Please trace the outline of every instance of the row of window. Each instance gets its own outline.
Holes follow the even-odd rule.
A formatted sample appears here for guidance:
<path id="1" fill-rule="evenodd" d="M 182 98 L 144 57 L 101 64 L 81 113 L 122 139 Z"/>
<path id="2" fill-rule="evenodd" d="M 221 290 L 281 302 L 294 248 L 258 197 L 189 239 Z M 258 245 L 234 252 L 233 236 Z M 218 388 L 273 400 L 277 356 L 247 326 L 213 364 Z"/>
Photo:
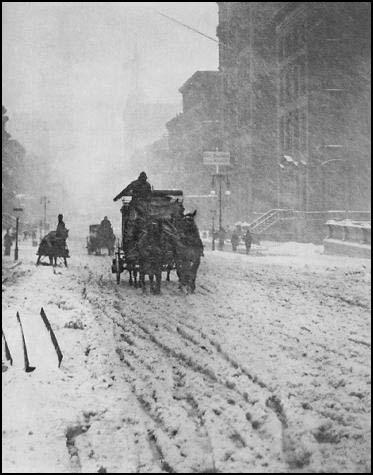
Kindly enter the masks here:
<path id="1" fill-rule="evenodd" d="M 300 58 L 298 62 L 291 65 L 281 72 L 280 81 L 279 93 L 279 97 L 280 105 L 282 106 L 290 102 L 297 100 L 301 96 L 306 95 L 306 67 L 304 58 Z"/>
<path id="2" fill-rule="evenodd" d="M 279 56 L 281 60 L 296 53 L 300 49 L 304 47 L 306 42 L 306 28 L 305 21 L 297 25 L 293 30 L 289 31 L 286 35 L 280 38 L 279 43 Z"/>
<path id="3" fill-rule="evenodd" d="M 294 154 L 305 153 L 307 148 L 307 116 L 305 108 L 299 109 L 289 112 L 280 118 L 279 130 L 280 138 L 280 145 L 282 152 L 286 152 L 290 154 Z M 301 157 L 293 157 L 298 159 Z"/>

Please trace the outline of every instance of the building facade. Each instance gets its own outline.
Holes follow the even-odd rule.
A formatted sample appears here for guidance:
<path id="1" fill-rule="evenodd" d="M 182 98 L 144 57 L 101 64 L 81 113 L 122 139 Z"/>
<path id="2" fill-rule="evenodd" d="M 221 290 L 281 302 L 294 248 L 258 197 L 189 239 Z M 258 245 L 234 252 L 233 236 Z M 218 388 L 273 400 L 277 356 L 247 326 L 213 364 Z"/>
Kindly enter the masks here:
<path id="1" fill-rule="evenodd" d="M 197 71 L 179 89 L 183 99 L 183 111 L 167 123 L 169 151 L 172 158 L 173 186 L 183 190 L 185 196 L 194 196 L 188 201 L 200 210 L 200 223 L 206 227 L 211 213 L 216 204 L 214 199 L 206 197 L 210 194 L 212 187 L 212 175 L 215 170 L 214 167 L 203 165 L 203 152 L 221 150 L 222 146 L 221 127 L 221 77 L 219 71 Z"/>
<path id="2" fill-rule="evenodd" d="M 370 4 L 366 2 L 285 2 L 275 17 L 275 22 L 278 64 L 277 79 L 278 106 L 277 113 L 278 143 L 278 206 L 309 211 L 337 209 L 365 210 L 370 208 L 370 35 Z"/>
<path id="3" fill-rule="evenodd" d="M 232 188 L 231 203 L 232 211 L 238 219 L 248 220 L 254 211 L 265 211 L 275 206 L 276 200 L 276 175 L 275 170 L 276 152 L 276 51 L 273 18 L 279 7 L 279 2 L 218 2 L 219 12 L 219 24 L 217 30 L 219 41 L 219 68 L 223 77 L 223 148 L 231 153 L 232 165 L 231 176 Z"/>

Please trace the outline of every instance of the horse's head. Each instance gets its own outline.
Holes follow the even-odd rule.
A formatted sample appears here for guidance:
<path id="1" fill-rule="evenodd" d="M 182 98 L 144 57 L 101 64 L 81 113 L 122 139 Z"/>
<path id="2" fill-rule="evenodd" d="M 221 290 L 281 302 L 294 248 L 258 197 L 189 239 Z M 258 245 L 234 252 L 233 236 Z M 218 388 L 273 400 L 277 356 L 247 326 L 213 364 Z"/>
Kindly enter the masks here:
<path id="1" fill-rule="evenodd" d="M 69 231 L 69 230 L 65 228 L 66 229 L 61 230 L 60 233 L 60 237 L 64 239 L 67 239 Z"/>
<path id="2" fill-rule="evenodd" d="M 193 213 L 189 213 L 185 214 L 183 218 L 184 224 L 186 229 L 194 229 L 195 227 L 195 221 L 194 219 L 196 215 L 197 210 L 196 209 Z"/>
<path id="3" fill-rule="evenodd" d="M 145 228 L 148 235 L 155 236 L 159 236 L 161 233 L 162 229 L 162 225 L 161 221 L 156 219 L 151 219 L 147 224 Z"/>

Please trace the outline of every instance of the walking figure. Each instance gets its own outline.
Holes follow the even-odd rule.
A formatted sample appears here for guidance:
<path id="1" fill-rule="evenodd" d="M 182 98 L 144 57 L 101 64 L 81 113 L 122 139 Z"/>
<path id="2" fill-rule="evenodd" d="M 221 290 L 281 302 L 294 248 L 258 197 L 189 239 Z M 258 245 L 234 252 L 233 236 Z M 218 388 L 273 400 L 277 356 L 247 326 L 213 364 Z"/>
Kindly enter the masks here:
<path id="1" fill-rule="evenodd" d="M 218 247 L 221 252 L 224 248 L 225 239 L 226 235 L 226 232 L 224 228 L 221 228 L 218 233 Z"/>
<path id="2" fill-rule="evenodd" d="M 240 239 L 236 231 L 233 231 L 231 238 L 232 249 L 234 253 L 235 251 L 236 253 Z"/>
<path id="3" fill-rule="evenodd" d="M 10 256 L 11 251 L 11 247 L 13 243 L 13 239 L 10 233 L 10 228 L 8 228 L 5 235 L 4 236 L 4 256 Z"/>
<path id="4" fill-rule="evenodd" d="M 244 239 L 246 250 L 246 254 L 249 254 L 252 243 L 252 236 L 249 229 L 248 229 L 245 235 Z"/>

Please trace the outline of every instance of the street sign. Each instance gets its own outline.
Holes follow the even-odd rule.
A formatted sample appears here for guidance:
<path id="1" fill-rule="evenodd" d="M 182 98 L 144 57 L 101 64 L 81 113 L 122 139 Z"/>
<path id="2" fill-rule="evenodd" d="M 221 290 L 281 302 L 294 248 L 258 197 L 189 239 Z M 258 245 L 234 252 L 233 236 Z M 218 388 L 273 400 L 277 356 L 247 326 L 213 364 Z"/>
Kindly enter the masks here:
<path id="1" fill-rule="evenodd" d="M 230 165 L 230 152 L 216 151 L 205 151 L 207 152 L 203 152 L 203 164 L 208 165 Z"/>

